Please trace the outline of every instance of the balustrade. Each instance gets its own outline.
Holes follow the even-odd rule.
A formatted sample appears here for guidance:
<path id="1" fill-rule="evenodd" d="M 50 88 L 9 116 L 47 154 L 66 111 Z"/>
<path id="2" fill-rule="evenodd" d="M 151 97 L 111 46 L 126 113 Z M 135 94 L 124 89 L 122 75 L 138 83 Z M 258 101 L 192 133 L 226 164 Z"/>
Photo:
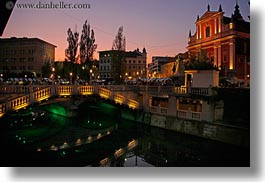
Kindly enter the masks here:
<path id="1" fill-rule="evenodd" d="M 60 96 L 66 96 L 73 95 L 73 88 L 75 87 L 71 86 L 58 86 L 57 89 L 57 94 Z"/>
<path id="2" fill-rule="evenodd" d="M 4 103 L 2 104 L 0 104 L 0 117 L 3 116 L 6 111 L 6 104 Z"/>
<path id="3" fill-rule="evenodd" d="M 130 107 L 128 108 L 137 109 L 139 108 L 139 102 L 136 101 L 132 99 L 128 99 L 128 103 L 126 104 Z"/>
<path id="4" fill-rule="evenodd" d="M 100 87 L 99 92 L 100 97 L 107 99 L 110 99 L 111 97 L 111 91 L 105 88 L 101 88 Z"/>
<path id="5" fill-rule="evenodd" d="M 8 110 L 17 110 L 25 107 L 35 102 L 38 102 L 49 98 L 55 95 L 63 96 L 74 95 L 86 95 L 99 94 L 101 98 L 109 99 L 113 99 L 116 103 L 121 104 L 127 104 L 130 108 L 134 109 L 138 109 L 140 105 L 138 101 L 131 99 L 127 99 L 121 94 L 116 93 L 114 92 L 129 91 L 133 92 L 137 91 L 155 93 L 166 93 L 185 94 L 204 95 L 208 96 L 212 94 L 210 88 L 191 88 L 183 87 L 161 86 L 154 86 L 124 85 L 96 86 L 98 85 L 81 86 L 77 85 L 57 86 L 45 86 L 47 88 L 43 88 L 44 86 L 35 86 L 6 85 L 2 85 L 0 91 L 3 93 L 26 93 L 28 94 L 8 101 L 0 105 L 0 116 Z M 188 111 L 177 111 L 177 117 L 184 118 L 188 119 L 201 120 L 201 113 L 197 113 Z M 150 112 L 164 115 L 168 115 L 168 108 L 152 107 L 154 106 L 150 107 Z"/>
<path id="6" fill-rule="evenodd" d="M 116 103 L 118 103 L 122 105 L 125 101 L 125 97 L 123 95 L 119 94 L 115 94 L 114 97 L 115 104 Z"/>
<path id="7" fill-rule="evenodd" d="M 159 107 L 153 106 L 150 107 L 150 112 L 156 114 L 168 115 L 168 108 Z"/>
<path id="8" fill-rule="evenodd" d="M 82 86 L 78 87 L 77 91 L 78 89 L 78 94 L 83 95 L 90 95 L 94 94 L 94 90 L 95 91 L 93 86 Z"/>
<path id="9" fill-rule="evenodd" d="M 198 121 L 202 120 L 201 117 L 201 113 L 199 112 L 186 111 L 182 110 L 178 110 L 177 113 L 177 117 L 185 119 L 196 120 L 200 120 Z"/>
<path id="10" fill-rule="evenodd" d="M 30 103 L 30 95 L 27 95 L 23 96 L 10 100 L 11 106 L 11 110 L 19 110 L 19 109 L 27 107 Z"/>

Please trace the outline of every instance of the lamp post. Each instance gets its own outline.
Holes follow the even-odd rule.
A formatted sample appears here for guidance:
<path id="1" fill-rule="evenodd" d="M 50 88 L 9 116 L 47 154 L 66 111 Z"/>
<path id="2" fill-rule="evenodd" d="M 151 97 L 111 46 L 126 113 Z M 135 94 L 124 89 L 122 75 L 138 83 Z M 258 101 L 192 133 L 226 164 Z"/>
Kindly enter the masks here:
<path id="1" fill-rule="evenodd" d="M 71 72 L 69 73 L 70 77 L 70 82 L 72 85 L 72 79 L 73 73 Z"/>
<path id="2" fill-rule="evenodd" d="M 90 74 L 90 84 L 92 84 L 92 78 L 93 70 L 91 68 L 89 72 Z"/>
<path id="3" fill-rule="evenodd" d="M 124 79 L 125 83 L 126 84 L 127 84 L 128 78 L 128 73 L 126 71 L 125 76 L 125 81 Z"/>

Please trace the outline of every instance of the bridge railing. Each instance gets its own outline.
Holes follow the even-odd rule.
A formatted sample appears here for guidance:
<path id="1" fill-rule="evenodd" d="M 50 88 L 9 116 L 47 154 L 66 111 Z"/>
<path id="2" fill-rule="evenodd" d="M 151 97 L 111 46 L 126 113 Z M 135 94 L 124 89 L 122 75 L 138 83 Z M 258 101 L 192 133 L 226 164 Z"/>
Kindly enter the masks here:
<path id="1" fill-rule="evenodd" d="M 21 96 L 17 98 L 11 99 L 12 100 L 8 101 L 8 104 L 10 104 L 10 109 L 13 110 L 19 110 L 19 109 L 27 107 L 29 104 L 30 106 L 30 96 L 28 93 L 27 95 Z"/>
<path id="2" fill-rule="evenodd" d="M 210 96 L 212 95 L 212 91 L 211 88 L 196 88 L 192 87 L 188 89 L 188 93 L 195 95 L 199 95 Z"/>
<path id="3" fill-rule="evenodd" d="M 0 103 L 0 117 L 1 117 L 5 114 L 6 110 L 6 103 L 2 103 L 1 105 Z"/>
<path id="4" fill-rule="evenodd" d="M 51 87 L 51 85 L 0 85 L 0 93 L 17 94 L 27 94 L 40 90 L 44 88 Z"/>

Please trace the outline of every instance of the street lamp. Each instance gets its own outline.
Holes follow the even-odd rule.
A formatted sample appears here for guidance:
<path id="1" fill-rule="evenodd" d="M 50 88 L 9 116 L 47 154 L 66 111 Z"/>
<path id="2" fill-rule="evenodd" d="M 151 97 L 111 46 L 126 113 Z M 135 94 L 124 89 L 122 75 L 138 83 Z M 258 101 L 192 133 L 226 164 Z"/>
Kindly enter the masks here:
<path id="1" fill-rule="evenodd" d="M 92 80 L 93 70 L 91 68 L 89 72 L 90 72 L 90 84 L 92 84 Z"/>
<path id="2" fill-rule="evenodd" d="M 71 72 L 69 73 L 70 77 L 70 83 L 72 83 L 72 79 L 73 73 Z"/>

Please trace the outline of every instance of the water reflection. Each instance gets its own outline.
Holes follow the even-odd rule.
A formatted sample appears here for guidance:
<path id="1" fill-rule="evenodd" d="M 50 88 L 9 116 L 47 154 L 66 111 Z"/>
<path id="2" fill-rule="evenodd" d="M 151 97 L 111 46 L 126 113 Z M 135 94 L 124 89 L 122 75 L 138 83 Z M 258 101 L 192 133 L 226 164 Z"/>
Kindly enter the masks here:
<path id="1" fill-rule="evenodd" d="M 241 148 L 235 146 L 178 133 L 172 132 L 122 119 L 117 108 L 108 107 L 107 114 L 104 109 L 96 107 L 93 109 L 89 108 L 87 112 L 83 113 L 77 117 L 68 118 L 50 113 L 46 113 L 43 117 L 37 118 L 31 127 L 13 128 L 1 132 L 1 142 L 6 146 L 6 150 L 1 151 L 0 159 L 2 166 L 76 166 L 129 167 L 146 167 L 159 166 L 163 167 L 184 166 L 249 166 L 249 149 Z M 25 145 L 16 138 L 20 138 L 27 141 Z"/>

